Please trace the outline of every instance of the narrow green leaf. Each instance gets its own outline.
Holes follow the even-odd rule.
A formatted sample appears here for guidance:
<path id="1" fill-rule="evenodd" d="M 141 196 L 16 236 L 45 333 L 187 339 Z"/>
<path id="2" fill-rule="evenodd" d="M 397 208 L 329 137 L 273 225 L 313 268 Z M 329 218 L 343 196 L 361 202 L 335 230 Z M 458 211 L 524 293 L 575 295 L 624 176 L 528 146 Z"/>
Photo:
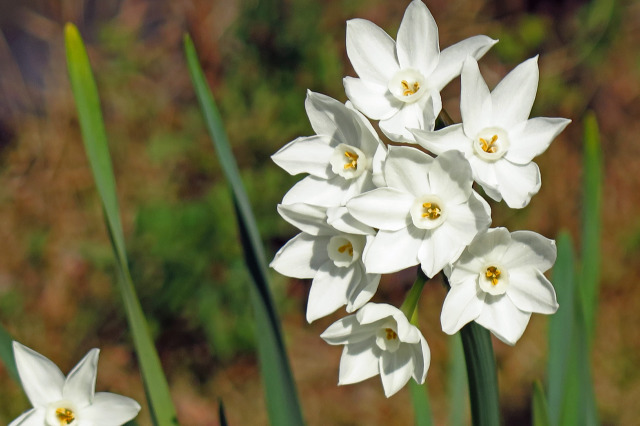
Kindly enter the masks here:
<path id="1" fill-rule="evenodd" d="M 227 426 L 228 424 L 226 417 L 224 406 L 222 399 L 219 399 L 218 410 L 220 426 Z"/>
<path id="2" fill-rule="evenodd" d="M 493 426 L 500 425 L 499 398 L 495 358 L 489 331 L 475 322 L 470 322 L 460 330 L 467 369 L 472 419 L 472 425 L 477 426 Z"/>
<path id="3" fill-rule="evenodd" d="M 413 380 L 410 380 L 410 390 L 413 408 L 414 410 L 414 424 L 417 426 L 430 426 L 434 424 L 433 422 L 431 409 L 429 401 L 428 392 L 426 384 L 421 385 Z"/>
<path id="4" fill-rule="evenodd" d="M 532 426 L 550 426 L 548 411 L 548 407 L 547 402 L 542 386 L 538 380 L 534 384 L 532 407 Z"/>
<path id="5" fill-rule="evenodd" d="M 559 308 L 555 314 L 549 317 L 549 340 L 547 378 L 547 390 L 549 401 L 549 419 L 551 425 L 558 425 L 563 411 L 564 399 L 567 394 L 567 380 L 571 360 L 575 317 L 575 309 L 574 294 L 576 294 L 575 283 L 575 266 L 571 237 L 567 232 L 561 232 L 557 241 L 557 249 L 558 253 L 551 280 L 555 287 Z"/>
<path id="6" fill-rule="evenodd" d="M 21 383 L 16 367 L 15 362 L 12 345 L 13 339 L 5 329 L 0 324 L 0 359 L 4 365 L 6 370 L 12 378 L 14 380 L 18 383 Z"/>
<path id="7" fill-rule="evenodd" d="M 467 376 L 465 366 L 465 359 L 461 339 L 458 333 L 449 338 L 449 380 L 448 384 L 449 402 L 449 420 L 448 424 L 452 426 L 463 426 L 468 424 L 468 412 L 469 408 L 467 385 Z"/>
<path id="8" fill-rule="evenodd" d="M 589 112 L 584 119 L 583 192 L 583 218 L 582 241 L 582 258 L 580 276 L 580 288 L 582 292 L 584 315 L 588 341 L 590 347 L 595 327 L 595 319 L 597 307 L 598 292 L 600 279 L 601 255 L 600 251 L 601 237 L 602 191 L 603 172 L 599 130 L 597 120 L 593 112 Z"/>
<path id="9" fill-rule="evenodd" d="M 128 322 L 132 335 L 153 420 L 156 425 L 177 425 L 176 411 L 171 400 L 168 386 L 142 310 L 130 277 L 117 199 L 115 183 L 100 106 L 99 96 L 83 41 L 76 27 L 69 23 L 65 26 L 65 41 L 68 71 L 78 113 L 84 144 L 97 188 L 101 199 L 109 234 L 116 257 L 119 275 L 118 281 Z"/>
<path id="10" fill-rule="evenodd" d="M 243 244 L 246 261 L 253 280 L 250 294 L 256 321 L 256 335 L 267 403 L 267 408 L 271 424 L 278 425 L 303 425 L 302 413 L 298 401 L 297 394 L 285 349 L 279 320 L 272 299 L 269 287 L 265 256 L 255 219 L 236 164 L 221 118 L 199 62 L 195 48 L 189 36 L 185 35 L 184 41 L 185 53 L 192 82 L 210 135 L 221 165 L 232 190 L 241 239 Z"/>

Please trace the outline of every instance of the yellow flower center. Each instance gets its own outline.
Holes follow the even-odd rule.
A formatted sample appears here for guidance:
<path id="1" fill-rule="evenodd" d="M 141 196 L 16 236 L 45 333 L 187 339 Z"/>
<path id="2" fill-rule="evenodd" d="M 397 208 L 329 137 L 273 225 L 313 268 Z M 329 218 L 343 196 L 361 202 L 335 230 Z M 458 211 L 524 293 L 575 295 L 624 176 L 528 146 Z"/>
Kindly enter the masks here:
<path id="1" fill-rule="evenodd" d="M 480 143 L 483 151 L 489 153 L 494 153 L 496 152 L 498 148 L 495 144 L 496 143 L 498 139 L 498 135 L 494 134 L 491 139 L 491 140 L 487 142 L 487 140 L 483 138 L 479 138 Z"/>
<path id="2" fill-rule="evenodd" d="M 413 83 L 414 84 L 410 87 L 408 82 L 405 80 L 401 80 L 401 84 L 403 88 L 403 95 L 405 96 L 409 96 L 414 94 L 420 89 L 420 85 L 417 81 Z"/>
<path id="3" fill-rule="evenodd" d="M 351 161 L 344 165 L 344 169 L 348 169 L 350 168 L 357 169 L 357 162 L 359 157 L 358 154 L 347 151 L 343 154 Z"/>
<path id="4" fill-rule="evenodd" d="M 347 251 L 350 256 L 353 257 L 353 247 L 351 243 L 352 242 L 347 242 L 347 243 L 343 245 L 338 248 L 338 252 L 343 253 L 346 251 Z"/>
<path id="5" fill-rule="evenodd" d="M 71 410 L 67 408 L 58 408 L 55 412 L 57 418 L 60 423 L 61 426 L 68 425 L 75 421 L 75 416 L 72 410 Z"/>
<path id="6" fill-rule="evenodd" d="M 396 340 L 398 337 L 396 332 L 390 328 L 386 328 L 385 331 L 385 335 L 387 340 Z"/>
<path id="7" fill-rule="evenodd" d="M 485 275 L 487 279 L 491 282 L 492 286 L 496 286 L 498 284 L 500 275 L 501 275 L 501 271 L 496 267 L 495 266 L 491 266 L 487 268 Z"/>
<path id="8" fill-rule="evenodd" d="M 427 202 L 422 204 L 424 211 L 422 214 L 423 219 L 424 218 L 428 217 L 429 219 L 434 220 L 440 217 L 441 213 L 441 210 L 437 203 L 433 203 Z"/>

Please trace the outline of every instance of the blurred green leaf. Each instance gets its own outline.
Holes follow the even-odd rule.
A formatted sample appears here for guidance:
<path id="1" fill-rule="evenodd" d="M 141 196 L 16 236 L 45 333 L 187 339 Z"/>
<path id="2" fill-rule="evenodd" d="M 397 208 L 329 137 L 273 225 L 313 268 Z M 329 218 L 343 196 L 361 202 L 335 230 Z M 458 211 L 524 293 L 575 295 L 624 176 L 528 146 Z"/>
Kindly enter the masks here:
<path id="1" fill-rule="evenodd" d="M 430 426 L 434 424 L 433 422 L 427 387 L 426 384 L 421 385 L 413 380 L 410 380 L 410 390 L 414 414 L 414 424 L 417 426 Z"/>
<path id="2" fill-rule="evenodd" d="M 577 292 L 575 288 L 575 262 L 571 238 L 567 232 L 561 232 L 557 241 L 557 247 L 558 253 L 552 276 L 552 281 L 555 287 L 559 308 L 557 312 L 549 318 L 549 340 L 547 376 L 547 390 L 549 405 L 549 414 L 550 424 L 558 425 L 564 405 L 564 399 L 567 394 L 566 385 L 572 353 L 572 346 L 574 330 L 575 312 L 574 296 Z"/>
<path id="3" fill-rule="evenodd" d="M 269 416 L 272 425 L 296 425 L 303 424 L 302 415 L 298 401 L 297 394 L 283 342 L 280 324 L 270 293 L 265 256 L 253 212 L 244 188 L 221 118 L 201 67 L 191 38 L 186 34 L 184 40 L 185 53 L 193 85 L 218 157 L 232 190 L 241 239 L 245 250 L 245 258 L 253 280 L 250 293 L 255 312 L 256 334 Z"/>
<path id="4" fill-rule="evenodd" d="M 589 112 L 586 116 L 584 122 L 584 143 L 583 168 L 584 172 L 583 183 L 583 216 L 581 269 L 579 279 L 583 302 L 584 316 L 586 324 L 587 339 L 590 345 L 595 329 L 595 318 L 598 305 L 598 292 L 600 279 L 601 253 L 600 247 L 601 239 L 602 191 L 603 172 L 602 167 L 602 154 L 600 144 L 600 138 L 597 120 L 593 112 Z"/>
<path id="5" fill-rule="evenodd" d="M 467 418 L 468 414 L 467 383 L 467 376 L 465 368 L 465 359 L 461 340 L 459 334 L 449 337 L 449 380 L 448 384 L 449 404 L 449 418 L 448 424 L 451 426 L 463 426 L 468 424 Z"/>
<path id="6" fill-rule="evenodd" d="M 226 417 L 223 401 L 220 398 L 218 406 L 219 421 L 221 426 L 227 426 L 228 424 Z"/>
<path id="7" fill-rule="evenodd" d="M 154 423 L 161 426 L 177 424 L 176 412 L 170 397 L 169 389 L 142 310 L 130 277 L 122 228 L 120 218 L 115 183 L 100 106 L 97 88 L 91 70 L 88 56 L 81 37 L 76 27 L 69 23 L 65 27 L 65 41 L 68 71 L 78 113 L 84 144 L 102 204 L 107 224 L 108 231 L 116 257 L 120 279 L 118 281 L 141 370 L 146 392 Z"/>
<path id="8" fill-rule="evenodd" d="M 534 384 L 533 398 L 532 405 L 532 426 L 550 426 L 548 411 L 548 407 L 546 398 L 540 382 L 536 381 Z"/>
<path id="9" fill-rule="evenodd" d="M 16 383 L 20 383 L 20 379 L 16 368 L 12 345 L 13 339 L 5 329 L 0 324 L 0 359 L 4 365 L 6 370 L 12 378 Z"/>

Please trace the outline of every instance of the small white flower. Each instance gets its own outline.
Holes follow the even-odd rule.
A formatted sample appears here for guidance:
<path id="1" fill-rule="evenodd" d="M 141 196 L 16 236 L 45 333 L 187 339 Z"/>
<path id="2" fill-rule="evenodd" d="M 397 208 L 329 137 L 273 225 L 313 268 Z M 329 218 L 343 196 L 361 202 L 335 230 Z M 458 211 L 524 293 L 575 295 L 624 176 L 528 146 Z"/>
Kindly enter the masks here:
<path id="1" fill-rule="evenodd" d="M 317 206 L 302 204 L 278 205 L 278 211 L 283 218 L 303 231 L 291 240 L 277 252 L 270 266 L 285 276 L 304 279 L 313 278 L 308 300 L 306 316 L 308 323 L 330 314 L 342 306 L 347 305 L 347 312 L 353 312 L 371 299 L 377 289 L 380 279 L 380 274 L 366 273 L 362 260 L 366 244 L 371 241 L 374 230 L 355 221 L 346 211 L 344 207 L 330 210 Z"/>
<path id="2" fill-rule="evenodd" d="M 99 349 L 93 349 L 76 365 L 66 378 L 55 364 L 45 357 L 14 340 L 13 348 L 16 365 L 24 390 L 33 407 L 13 421 L 9 426 L 117 426 L 126 423 L 137 415 L 141 407 L 137 402 L 130 398 L 106 392 L 95 393 L 95 387 Z"/>
<path id="3" fill-rule="evenodd" d="M 556 258 L 556 247 L 554 241 L 530 231 L 518 231 L 511 233 L 505 228 L 496 228 L 479 235 L 462 254 L 457 262 L 444 270 L 450 281 L 451 288 L 444 302 L 441 314 L 442 330 L 449 334 L 454 334 L 470 321 L 475 321 L 492 332 L 501 340 L 513 346 L 523 333 L 528 323 L 532 312 L 552 314 L 558 309 L 555 291 L 552 285 L 543 274 L 552 266 Z"/>
<path id="4" fill-rule="evenodd" d="M 347 22 L 346 46 L 348 56 L 359 78 L 345 77 L 344 84 L 347 95 L 356 108 L 372 119 L 380 120 L 380 128 L 391 140 L 413 142 L 413 137 L 407 128 L 418 128 L 432 130 L 442 106 L 440 92 L 451 80 L 460 74 L 463 61 L 468 55 L 481 58 L 496 41 L 484 36 L 475 36 L 462 41 L 440 52 L 437 24 L 426 6 L 419 0 L 414 0 L 408 7 L 398 30 L 397 43 L 383 30 L 371 22 L 363 19 L 354 19 Z"/>
<path id="5" fill-rule="evenodd" d="M 468 163 L 460 153 L 455 151 L 448 152 L 435 159 L 413 147 L 391 146 L 384 167 L 384 176 L 388 187 L 377 189 L 353 198 L 347 205 L 347 209 L 357 220 L 379 230 L 367 251 L 364 262 L 368 272 L 377 273 L 393 273 L 420 263 L 427 276 L 432 277 L 447 264 L 456 260 L 462 251 L 473 239 L 477 233 L 487 228 L 491 222 L 489 205 L 472 188 L 471 170 Z"/>
<path id="6" fill-rule="evenodd" d="M 540 117 L 528 119 L 537 90 L 539 74 L 536 57 L 527 60 L 510 72 L 491 93 L 481 75 L 476 61 L 469 57 L 464 64 L 461 77 L 461 105 L 462 123 L 447 127 L 436 132 L 413 130 L 417 143 L 438 155 L 450 150 L 457 150 L 463 153 L 471 165 L 475 179 L 490 197 L 497 201 L 504 199 L 510 208 L 523 208 L 540 189 L 541 181 L 538 166 L 531 160 L 545 151 L 555 137 L 570 123 L 569 119 Z"/>
<path id="7" fill-rule="evenodd" d="M 274 162 L 291 174 L 306 173 L 311 174 L 293 186 L 284 197 L 282 204 L 305 203 L 327 207 L 342 206 L 352 197 L 375 187 L 373 183 L 374 164 L 379 161 L 376 151 L 385 151 L 384 147 L 370 123 L 363 115 L 351 107 L 327 96 L 309 91 L 305 103 L 306 110 L 312 126 L 317 135 L 298 138 L 286 145 L 271 157 Z"/>
<path id="8" fill-rule="evenodd" d="M 355 314 L 346 317 L 332 324 L 321 336 L 330 345 L 345 345 L 340 362 L 339 377 L 339 385 L 358 383 L 380 373 L 385 394 L 388 398 L 404 386 L 412 376 L 417 383 L 424 383 L 430 362 L 430 350 L 425 339 L 417 328 L 411 324 L 400 310 L 388 304 L 368 303 Z"/>

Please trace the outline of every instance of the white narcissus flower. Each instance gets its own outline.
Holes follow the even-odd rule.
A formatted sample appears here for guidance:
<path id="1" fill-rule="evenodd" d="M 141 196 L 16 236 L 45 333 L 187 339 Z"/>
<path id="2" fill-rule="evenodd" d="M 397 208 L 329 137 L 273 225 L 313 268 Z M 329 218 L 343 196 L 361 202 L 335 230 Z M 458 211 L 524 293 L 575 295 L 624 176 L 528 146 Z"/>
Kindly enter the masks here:
<path id="1" fill-rule="evenodd" d="M 510 208 L 523 208 L 540 189 L 541 181 L 539 167 L 531 160 L 545 151 L 555 137 L 570 123 L 569 119 L 540 117 L 528 119 L 536 95 L 539 74 L 536 56 L 519 65 L 506 76 L 491 93 L 481 75 L 476 61 L 469 57 L 464 64 L 461 77 L 461 108 L 462 123 L 450 126 L 436 132 L 413 130 L 417 143 L 438 155 L 450 150 L 457 150 L 463 153 L 471 165 L 475 179 L 490 197 L 497 201 L 504 199 Z"/>
<path id="2" fill-rule="evenodd" d="M 554 264 L 556 257 L 556 249 L 555 242 L 531 231 L 518 231 L 511 233 L 505 228 L 496 228 L 479 235 L 452 266 L 445 269 L 451 288 L 445 299 L 441 314 L 442 330 L 449 334 L 454 334 L 470 321 L 475 321 L 489 330 L 501 340 L 513 346 L 523 333 L 528 323 L 532 312 L 547 314 L 555 313 L 558 308 L 555 291 L 552 285 L 543 274 Z"/>
<path id="3" fill-rule="evenodd" d="M 330 345 L 345 345 L 340 362 L 339 377 L 339 385 L 358 383 L 380 373 L 385 394 L 388 398 L 402 388 L 412 376 L 419 384 L 424 383 L 430 362 L 430 350 L 425 339 L 417 328 L 411 324 L 400 310 L 388 304 L 368 303 L 355 314 L 337 321 L 320 335 Z"/>
<path id="4" fill-rule="evenodd" d="M 348 313 L 353 312 L 371 299 L 377 289 L 381 275 L 366 272 L 362 260 L 366 245 L 371 241 L 374 230 L 355 221 L 346 211 L 345 207 L 329 210 L 325 208 L 303 204 L 278 205 L 278 211 L 283 218 L 303 231 L 291 240 L 277 252 L 270 266 L 285 276 L 304 279 L 313 279 L 308 299 L 306 316 L 308 323 L 330 314 L 346 304 Z M 328 218 L 333 226 L 327 223 Z"/>
<path id="5" fill-rule="evenodd" d="M 33 407 L 13 421 L 9 426 L 116 426 L 121 425 L 136 417 L 141 408 L 137 402 L 130 398 L 106 392 L 95 393 L 95 387 L 99 349 L 93 349 L 76 365 L 66 378 L 57 366 L 47 358 L 14 340 L 13 348 L 16 365 L 24 390 Z"/>
<path id="6" fill-rule="evenodd" d="M 388 187 L 377 189 L 353 198 L 347 205 L 347 209 L 357 220 L 379 230 L 368 249 L 364 260 L 367 271 L 371 273 L 393 273 L 420 263 L 423 271 L 428 277 L 432 277 L 447 264 L 453 262 L 480 231 L 485 230 L 491 222 L 489 205 L 472 188 L 471 168 L 460 152 L 452 151 L 443 154 L 435 159 L 413 147 L 391 146 L 384 167 L 384 176 Z"/>
<path id="7" fill-rule="evenodd" d="M 385 148 L 368 120 L 360 113 L 351 107 L 324 95 L 308 91 L 305 105 L 308 117 L 316 135 L 308 137 L 300 137 L 289 143 L 272 156 L 273 161 L 290 174 L 309 173 L 310 175 L 293 186 L 284 197 L 282 204 L 304 203 L 328 207 L 341 206 L 352 197 L 375 187 L 373 180 L 374 167 L 376 152 L 380 150 L 384 152 Z"/>
<path id="8" fill-rule="evenodd" d="M 413 142 L 413 137 L 407 128 L 433 129 L 435 121 L 442 107 L 440 92 L 452 79 L 459 75 L 465 58 L 469 55 L 479 59 L 497 42 L 486 36 L 472 36 L 440 52 L 437 24 L 427 7 L 419 0 L 414 0 L 408 7 L 398 30 L 397 43 L 383 30 L 371 22 L 363 19 L 355 19 L 347 21 L 346 43 L 348 56 L 359 78 L 345 77 L 344 84 L 347 95 L 356 108 L 372 119 L 380 120 L 380 128 L 391 140 Z"/>

